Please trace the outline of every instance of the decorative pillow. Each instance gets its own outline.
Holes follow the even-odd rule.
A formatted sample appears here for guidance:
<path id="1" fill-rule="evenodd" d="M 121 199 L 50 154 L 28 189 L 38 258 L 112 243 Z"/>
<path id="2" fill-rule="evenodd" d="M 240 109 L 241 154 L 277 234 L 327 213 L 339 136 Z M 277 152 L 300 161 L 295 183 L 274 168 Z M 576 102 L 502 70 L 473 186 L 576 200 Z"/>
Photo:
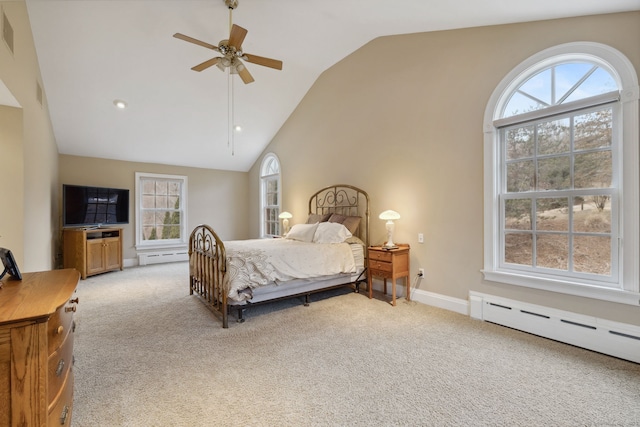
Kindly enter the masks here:
<path id="1" fill-rule="evenodd" d="M 358 216 L 348 216 L 337 214 L 332 214 L 328 221 L 331 222 L 343 224 L 352 234 L 355 234 L 362 218 Z"/>
<path id="2" fill-rule="evenodd" d="M 286 235 L 285 238 L 305 242 L 313 242 L 313 241 L 318 223 L 312 224 L 295 224 Z"/>
<path id="3" fill-rule="evenodd" d="M 341 243 L 352 236 L 351 232 L 343 225 L 338 223 L 333 222 L 325 222 L 318 224 L 313 241 L 316 243 Z"/>
<path id="4" fill-rule="evenodd" d="M 306 223 L 306 224 L 310 224 L 317 223 L 325 222 L 330 218 L 332 214 L 328 213 L 329 214 L 310 214 Z"/>

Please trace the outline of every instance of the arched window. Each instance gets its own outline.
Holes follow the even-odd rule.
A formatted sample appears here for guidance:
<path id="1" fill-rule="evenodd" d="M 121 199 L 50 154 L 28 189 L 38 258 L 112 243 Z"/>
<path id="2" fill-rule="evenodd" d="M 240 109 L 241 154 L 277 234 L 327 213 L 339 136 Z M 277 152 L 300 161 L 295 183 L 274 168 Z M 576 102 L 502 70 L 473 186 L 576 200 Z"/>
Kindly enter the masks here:
<path id="1" fill-rule="evenodd" d="M 628 60 L 614 49 L 596 43 L 571 43 L 543 51 L 516 67 L 501 83 L 493 94 L 485 114 L 485 279 L 602 299 L 637 304 L 638 300 L 638 132 L 638 86 L 636 74 Z"/>
<path id="2" fill-rule="evenodd" d="M 280 235 L 280 223 L 279 216 L 281 209 L 281 187 L 280 164 L 279 160 L 275 154 L 271 153 L 265 156 L 262 162 L 261 169 L 261 235 L 264 237 Z"/>

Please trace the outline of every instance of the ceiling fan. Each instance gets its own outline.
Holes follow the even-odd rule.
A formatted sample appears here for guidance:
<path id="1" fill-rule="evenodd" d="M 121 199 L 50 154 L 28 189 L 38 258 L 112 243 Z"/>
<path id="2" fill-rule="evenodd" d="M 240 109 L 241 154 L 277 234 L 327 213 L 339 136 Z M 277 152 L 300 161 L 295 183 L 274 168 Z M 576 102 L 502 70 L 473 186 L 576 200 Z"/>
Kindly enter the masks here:
<path id="1" fill-rule="evenodd" d="M 174 37 L 215 51 L 223 55 L 208 60 L 191 68 L 192 70 L 200 72 L 214 65 L 223 71 L 227 68 L 233 74 L 237 73 L 245 84 L 251 83 L 255 80 L 241 60 L 279 70 L 281 70 L 283 65 L 282 61 L 246 53 L 242 49 L 242 44 L 247 34 L 247 30 L 239 26 L 232 23 L 232 11 L 238 6 L 238 0 L 224 0 L 225 5 L 229 8 L 229 15 L 230 33 L 229 38 L 219 42 L 217 46 L 202 41 L 180 33 L 174 34 Z"/>

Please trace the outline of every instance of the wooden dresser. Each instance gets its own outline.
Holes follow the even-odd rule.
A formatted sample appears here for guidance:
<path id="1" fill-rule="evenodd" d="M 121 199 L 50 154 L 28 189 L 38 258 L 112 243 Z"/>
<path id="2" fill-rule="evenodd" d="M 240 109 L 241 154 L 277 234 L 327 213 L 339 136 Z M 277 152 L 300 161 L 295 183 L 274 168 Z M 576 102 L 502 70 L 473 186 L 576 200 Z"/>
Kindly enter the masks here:
<path id="1" fill-rule="evenodd" d="M 73 358 L 74 314 L 78 300 L 74 296 L 80 275 L 74 268 L 34 273 L 23 273 L 23 280 L 4 279 L 0 291 L 0 427 L 11 426 L 69 426 L 71 422 L 73 399 Z"/>

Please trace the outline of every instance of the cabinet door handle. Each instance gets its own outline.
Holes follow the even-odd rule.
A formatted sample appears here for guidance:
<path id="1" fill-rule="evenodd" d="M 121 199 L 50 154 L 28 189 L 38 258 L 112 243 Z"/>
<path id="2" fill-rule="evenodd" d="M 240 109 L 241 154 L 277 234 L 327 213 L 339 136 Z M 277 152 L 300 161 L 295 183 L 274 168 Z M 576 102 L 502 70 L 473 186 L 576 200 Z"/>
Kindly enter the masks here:
<path id="1" fill-rule="evenodd" d="M 65 426 L 67 418 L 68 417 L 69 409 L 68 405 L 65 405 L 61 413 L 60 418 L 60 424 Z"/>
<path id="2" fill-rule="evenodd" d="M 57 366 L 56 372 L 56 376 L 59 377 L 61 376 L 64 369 L 65 364 L 64 359 L 60 359 Z"/>
<path id="3" fill-rule="evenodd" d="M 70 300 L 70 303 L 75 304 L 79 303 L 79 298 L 77 297 L 75 298 Z"/>
<path id="4" fill-rule="evenodd" d="M 65 312 L 76 312 L 76 306 L 72 306 L 70 307 L 65 307 Z"/>

